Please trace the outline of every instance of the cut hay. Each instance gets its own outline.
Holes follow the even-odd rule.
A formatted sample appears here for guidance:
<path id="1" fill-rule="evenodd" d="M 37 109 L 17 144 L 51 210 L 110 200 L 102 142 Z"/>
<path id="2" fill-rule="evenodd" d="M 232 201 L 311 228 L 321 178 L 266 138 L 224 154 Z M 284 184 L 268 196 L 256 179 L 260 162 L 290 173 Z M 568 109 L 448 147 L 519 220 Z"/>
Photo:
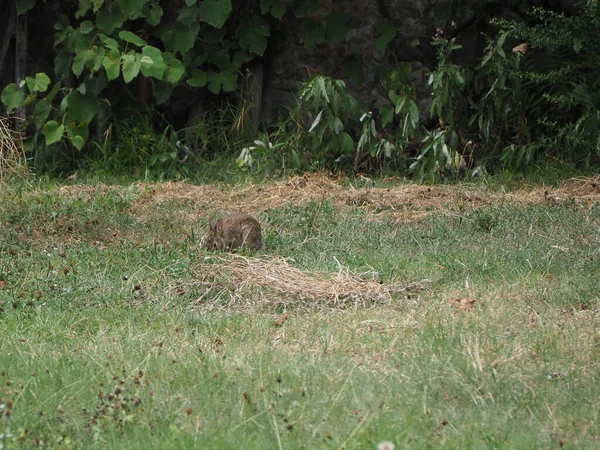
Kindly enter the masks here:
<path id="1" fill-rule="evenodd" d="M 554 199 L 565 199 L 577 205 L 588 206 L 600 202 L 600 177 L 570 179 L 557 188 L 547 188 L 543 186 L 525 188 L 509 192 L 483 190 L 474 187 L 445 185 L 441 186 L 429 186 L 410 184 L 388 187 L 374 187 L 358 188 L 343 186 L 341 179 L 320 173 L 297 176 L 281 182 L 237 187 L 227 190 L 220 186 L 206 185 L 193 185 L 186 182 L 171 182 L 156 184 L 137 184 L 141 191 L 146 193 L 135 202 L 134 211 L 141 216 L 154 210 L 147 206 L 169 201 L 185 203 L 193 207 L 193 212 L 186 215 L 189 222 L 194 222 L 201 218 L 207 219 L 221 212 L 231 212 L 242 211 L 253 214 L 290 205 L 300 206 L 315 202 L 329 202 L 341 211 L 358 208 L 364 211 L 368 221 L 393 220 L 401 222 L 419 221 L 441 211 L 461 211 L 487 207 L 493 205 L 514 203 L 524 205 L 555 203 Z"/>
<path id="2" fill-rule="evenodd" d="M 27 173 L 26 158 L 21 146 L 17 145 L 17 140 L 15 137 L 15 133 L 12 131 L 6 118 L 0 117 L 0 183 L 10 176 L 17 176 L 24 177 Z"/>
<path id="3" fill-rule="evenodd" d="M 293 266 L 290 259 L 267 257 L 248 257 L 237 255 L 209 256 L 195 268 L 198 278 L 194 283 L 202 294 L 190 307 L 195 308 L 212 308 L 217 306 L 240 309 L 255 309 L 268 306 L 301 307 L 311 310 L 315 307 L 329 307 L 340 309 L 351 307 L 366 307 L 378 304 L 392 304 L 408 291 L 418 291 L 418 286 L 402 286 L 386 284 L 352 274 L 341 268 L 337 274 L 303 271 Z"/>

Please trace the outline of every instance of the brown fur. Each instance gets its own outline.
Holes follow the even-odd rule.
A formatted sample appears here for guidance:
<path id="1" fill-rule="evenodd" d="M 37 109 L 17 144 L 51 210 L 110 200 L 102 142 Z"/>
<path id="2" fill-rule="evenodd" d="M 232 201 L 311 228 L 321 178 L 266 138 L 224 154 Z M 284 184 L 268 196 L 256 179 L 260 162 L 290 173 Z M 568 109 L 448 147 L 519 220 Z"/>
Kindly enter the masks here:
<path id="1" fill-rule="evenodd" d="M 240 247 L 257 250 L 263 246 L 261 232 L 261 228 L 259 222 L 250 215 L 243 213 L 234 213 L 224 218 L 219 218 L 215 223 L 214 218 L 210 220 L 209 225 L 210 231 L 206 243 L 206 247 L 211 250 L 231 251 Z"/>

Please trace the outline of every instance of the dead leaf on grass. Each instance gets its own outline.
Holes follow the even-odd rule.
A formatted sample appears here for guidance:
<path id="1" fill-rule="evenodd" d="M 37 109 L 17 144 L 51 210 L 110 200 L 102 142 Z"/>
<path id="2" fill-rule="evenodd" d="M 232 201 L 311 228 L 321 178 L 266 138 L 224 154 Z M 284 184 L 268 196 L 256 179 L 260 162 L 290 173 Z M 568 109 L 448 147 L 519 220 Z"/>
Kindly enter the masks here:
<path id="1" fill-rule="evenodd" d="M 450 299 L 449 302 L 451 305 L 457 309 L 462 310 L 469 310 L 473 308 L 476 302 L 476 300 L 472 298 L 458 298 L 456 299 Z"/>
<path id="2" fill-rule="evenodd" d="M 274 322 L 273 325 L 276 328 L 280 328 L 287 320 L 290 316 L 291 314 L 290 312 L 286 312 L 279 320 Z"/>

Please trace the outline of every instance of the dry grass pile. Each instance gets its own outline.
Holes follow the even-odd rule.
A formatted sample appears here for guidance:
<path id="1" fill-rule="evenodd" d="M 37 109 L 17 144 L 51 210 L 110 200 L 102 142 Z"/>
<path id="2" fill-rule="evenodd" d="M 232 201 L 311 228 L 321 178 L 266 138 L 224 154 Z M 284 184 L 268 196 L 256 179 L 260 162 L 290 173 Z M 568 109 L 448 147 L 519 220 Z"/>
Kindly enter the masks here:
<path id="1" fill-rule="evenodd" d="M 303 271 L 293 266 L 288 259 L 264 256 L 258 257 L 247 257 L 239 255 L 207 256 L 204 262 L 197 266 L 198 279 L 193 283 L 203 293 L 191 307 L 202 308 L 225 305 L 229 307 L 252 309 L 268 306 L 291 305 L 308 308 L 319 307 L 343 308 L 348 307 L 364 307 L 375 304 L 391 304 L 410 291 L 417 291 L 422 288 L 416 285 L 407 286 L 391 285 L 368 279 L 350 273 L 340 266 L 338 274 Z"/>
<path id="2" fill-rule="evenodd" d="M 7 176 L 25 176 L 27 172 L 26 159 L 23 150 L 17 144 L 13 133 L 6 118 L 0 117 L 0 182 L 4 180 Z"/>

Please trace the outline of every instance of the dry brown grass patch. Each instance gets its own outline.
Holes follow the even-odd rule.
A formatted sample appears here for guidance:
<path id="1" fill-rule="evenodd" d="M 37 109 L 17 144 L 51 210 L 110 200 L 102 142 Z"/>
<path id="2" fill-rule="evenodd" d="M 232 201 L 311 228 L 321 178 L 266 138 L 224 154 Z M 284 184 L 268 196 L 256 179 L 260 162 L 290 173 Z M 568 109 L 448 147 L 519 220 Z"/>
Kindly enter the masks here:
<path id="1" fill-rule="evenodd" d="M 14 132 L 12 131 L 6 118 L 0 117 L 0 183 L 7 176 L 18 176 L 23 177 L 27 175 L 27 168 L 25 155 L 23 150 L 17 143 Z"/>
<path id="2" fill-rule="evenodd" d="M 577 204 L 589 204 L 600 201 L 600 178 L 578 178 L 565 181 L 564 185 L 556 189 L 548 189 L 543 186 L 508 192 L 495 192 L 462 186 L 429 186 L 410 184 L 391 187 L 378 187 L 358 188 L 344 186 L 341 179 L 320 173 L 297 176 L 281 182 L 261 185 L 250 185 L 228 190 L 212 185 L 192 185 L 185 182 L 173 182 L 139 185 L 146 193 L 137 200 L 136 212 L 143 214 L 148 205 L 171 201 L 187 202 L 193 209 L 188 218 L 192 221 L 202 217 L 206 219 L 220 212 L 244 211 L 250 213 L 255 213 L 292 204 L 297 206 L 313 202 L 329 201 L 340 210 L 356 207 L 366 210 L 368 220 L 379 220 L 390 217 L 400 221 L 416 221 L 441 210 L 455 210 L 474 209 L 502 203 L 515 203 L 526 205 L 557 202 L 571 200 Z"/>
<path id="3" fill-rule="evenodd" d="M 216 304 L 239 309 L 258 309 L 271 306 L 286 306 L 303 307 L 310 311 L 316 307 L 327 307 L 339 309 L 347 307 L 363 307 L 379 304 L 391 305 L 408 292 L 421 289 L 418 285 L 404 286 L 384 283 L 358 276 L 341 267 L 338 274 L 303 271 L 293 266 L 290 259 L 264 256 L 250 257 L 239 255 L 225 255 L 221 256 L 208 256 L 195 269 L 198 279 L 192 283 L 203 293 L 191 308 L 212 308 Z"/>

